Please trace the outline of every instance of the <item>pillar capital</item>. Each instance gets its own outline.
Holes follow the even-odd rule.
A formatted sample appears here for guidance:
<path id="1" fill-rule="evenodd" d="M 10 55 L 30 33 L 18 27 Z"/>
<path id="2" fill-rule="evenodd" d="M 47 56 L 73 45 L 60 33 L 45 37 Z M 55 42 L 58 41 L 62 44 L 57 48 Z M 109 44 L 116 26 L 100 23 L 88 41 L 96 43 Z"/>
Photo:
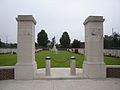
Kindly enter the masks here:
<path id="1" fill-rule="evenodd" d="M 18 21 L 32 21 L 35 25 L 36 23 L 36 21 L 32 15 L 18 15 L 16 19 Z"/>
<path id="2" fill-rule="evenodd" d="M 84 22 L 83 24 L 85 25 L 89 22 L 104 22 L 105 18 L 104 20 L 103 16 L 88 16 Z"/>
<path id="3" fill-rule="evenodd" d="M 77 59 L 73 56 L 69 58 L 72 60 L 74 60 Z"/>
<path id="4" fill-rule="evenodd" d="M 52 59 L 48 56 L 44 59 L 49 60 L 50 60 Z"/>

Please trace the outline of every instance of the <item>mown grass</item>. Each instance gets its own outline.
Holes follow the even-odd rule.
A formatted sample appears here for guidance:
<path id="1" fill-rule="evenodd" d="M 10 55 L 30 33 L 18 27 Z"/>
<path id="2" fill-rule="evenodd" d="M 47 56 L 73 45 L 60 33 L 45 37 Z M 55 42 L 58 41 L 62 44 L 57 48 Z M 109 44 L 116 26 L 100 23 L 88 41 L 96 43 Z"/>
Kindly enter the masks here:
<path id="1" fill-rule="evenodd" d="M 108 65 L 120 65 L 120 58 L 109 57 L 105 56 L 104 59 L 105 64 Z"/>
<path id="2" fill-rule="evenodd" d="M 57 55 L 54 53 L 50 51 L 42 51 L 37 53 L 36 53 L 35 57 L 37 64 L 37 68 L 44 68 L 45 66 L 45 57 L 47 56 L 51 57 L 51 66 L 54 67 L 69 67 L 70 65 L 70 58 L 71 56 L 75 56 L 76 58 L 76 67 L 78 68 L 82 68 L 83 60 L 84 60 L 84 56 L 82 55 L 80 55 L 72 53 L 65 51 L 58 51 L 58 54 Z M 16 63 L 16 55 L 10 54 L 2 54 L 4 55 L 0 55 L 0 66 L 14 66 Z M 120 58 L 106 57 L 105 55 L 104 60 L 107 65 L 120 65 Z"/>
<path id="3" fill-rule="evenodd" d="M 13 54 L 0 54 L 0 66 L 14 66 L 16 64 L 17 56 Z"/>
<path id="4" fill-rule="evenodd" d="M 75 56 L 76 58 L 76 63 L 77 61 L 76 66 L 80 68 L 82 67 L 83 60 L 83 56 L 81 55 L 76 54 L 64 51 L 59 51 L 58 54 L 52 53 L 54 52 L 46 51 L 41 51 L 43 52 L 36 53 L 36 59 L 38 68 L 43 68 L 45 65 L 45 57 L 47 56 L 51 57 L 51 66 L 54 67 L 69 67 L 70 65 L 70 58 L 71 56 Z"/>

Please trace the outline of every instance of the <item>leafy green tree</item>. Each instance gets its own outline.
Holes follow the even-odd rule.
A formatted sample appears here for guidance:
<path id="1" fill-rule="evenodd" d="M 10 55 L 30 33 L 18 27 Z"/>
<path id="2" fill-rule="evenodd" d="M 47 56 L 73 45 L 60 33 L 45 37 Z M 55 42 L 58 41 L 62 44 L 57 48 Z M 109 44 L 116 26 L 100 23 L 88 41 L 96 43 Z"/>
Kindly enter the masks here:
<path id="1" fill-rule="evenodd" d="M 109 36 L 107 35 L 104 36 L 104 49 L 120 49 L 120 34 L 119 34 L 115 32 L 113 34 Z"/>
<path id="2" fill-rule="evenodd" d="M 68 48 L 70 44 L 70 40 L 71 41 L 69 36 L 67 32 L 63 32 L 63 33 L 60 39 L 60 43 L 63 48 Z"/>
<path id="3" fill-rule="evenodd" d="M 1 38 L 0 41 L 0 48 L 5 48 L 6 47 L 4 42 L 1 41 Z"/>
<path id="4" fill-rule="evenodd" d="M 74 40 L 72 44 L 72 48 L 80 48 L 80 41 L 79 41 L 75 39 Z"/>
<path id="5" fill-rule="evenodd" d="M 115 48 L 119 48 L 120 46 L 119 41 L 120 43 L 120 35 L 116 33 L 114 33 L 113 42 L 113 47 Z"/>
<path id="6" fill-rule="evenodd" d="M 0 48 L 2 44 L 1 39 L 0 38 Z"/>
<path id="7" fill-rule="evenodd" d="M 111 49 L 113 46 L 112 41 L 113 43 L 112 37 L 111 37 L 107 35 L 105 35 L 104 38 L 104 49 Z"/>
<path id="8" fill-rule="evenodd" d="M 38 48 L 39 47 L 38 43 L 35 42 L 35 48 Z"/>
<path id="9" fill-rule="evenodd" d="M 48 37 L 46 32 L 44 31 L 46 30 L 40 30 L 42 31 L 38 33 L 37 37 L 37 41 L 40 46 L 45 47 L 47 46 L 48 41 Z"/>
<path id="10" fill-rule="evenodd" d="M 8 43 L 8 48 L 17 48 L 17 43 L 10 43 L 9 45 Z"/>
<path id="11" fill-rule="evenodd" d="M 2 43 L 0 38 L 0 47 L 2 47 Z"/>

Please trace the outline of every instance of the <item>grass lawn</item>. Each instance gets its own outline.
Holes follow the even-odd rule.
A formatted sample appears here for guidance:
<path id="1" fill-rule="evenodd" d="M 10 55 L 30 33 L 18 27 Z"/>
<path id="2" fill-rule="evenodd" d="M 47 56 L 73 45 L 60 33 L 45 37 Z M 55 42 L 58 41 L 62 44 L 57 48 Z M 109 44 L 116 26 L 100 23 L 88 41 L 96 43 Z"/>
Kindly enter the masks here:
<path id="1" fill-rule="evenodd" d="M 12 54 L 0 54 L 0 66 L 14 66 L 16 63 L 17 58 L 16 55 Z"/>
<path id="2" fill-rule="evenodd" d="M 44 61 L 46 56 L 50 56 L 52 61 L 51 65 L 53 66 L 51 67 L 69 67 L 70 66 L 69 62 L 70 64 L 70 58 L 71 56 L 75 56 L 76 58 L 76 63 L 77 61 L 76 66 L 78 67 L 82 67 L 83 59 L 84 59 L 82 55 L 80 55 L 68 52 L 64 51 L 59 51 L 58 54 L 54 54 L 53 52 L 47 51 L 43 51 L 39 53 L 36 53 L 36 59 L 38 67 L 39 68 L 43 68 L 45 65 L 45 61 Z"/>
<path id="3" fill-rule="evenodd" d="M 83 63 L 84 58 L 83 55 L 80 55 L 72 53 L 65 51 L 58 51 L 58 54 L 57 55 L 52 52 L 48 51 L 42 51 L 38 53 L 36 53 L 35 58 L 37 63 L 37 67 L 40 68 L 44 68 L 45 66 L 45 58 L 46 56 L 50 56 L 52 61 L 51 65 L 53 66 L 51 67 L 69 67 L 70 65 L 70 58 L 71 56 L 75 56 L 76 58 L 76 63 L 77 61 L 76 66 L 76 67 L 81 68 Z M 0 55 L 0 66 L 14 66 L 16 63 L 16 55 L 8 54 L 2 54 L 4 55 Z M 120 65 L 120 58 L 106 57 L 105 55 L 104 59 L 106 64 L 109 65 Z"/>

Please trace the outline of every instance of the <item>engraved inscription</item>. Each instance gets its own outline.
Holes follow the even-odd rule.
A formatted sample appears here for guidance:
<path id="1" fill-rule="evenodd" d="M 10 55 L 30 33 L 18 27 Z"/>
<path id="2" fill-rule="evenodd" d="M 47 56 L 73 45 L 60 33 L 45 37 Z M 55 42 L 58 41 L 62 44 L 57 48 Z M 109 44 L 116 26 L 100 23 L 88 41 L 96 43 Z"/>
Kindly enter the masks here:
<path id="1" fill-rule="evenodd" d="M 26 36 L 30 36 L 30 32 L 23 32 L 23 35 Z"/>
<path id="2" fill-rule="evenodd" d="M 100 27 L 99 29 L 95 28 L 97 29 L 93 28 L 91 32 L 91 36 L 95 37 L 96 39 L 101 40 L 102 38 L 102 33 Z"/>

